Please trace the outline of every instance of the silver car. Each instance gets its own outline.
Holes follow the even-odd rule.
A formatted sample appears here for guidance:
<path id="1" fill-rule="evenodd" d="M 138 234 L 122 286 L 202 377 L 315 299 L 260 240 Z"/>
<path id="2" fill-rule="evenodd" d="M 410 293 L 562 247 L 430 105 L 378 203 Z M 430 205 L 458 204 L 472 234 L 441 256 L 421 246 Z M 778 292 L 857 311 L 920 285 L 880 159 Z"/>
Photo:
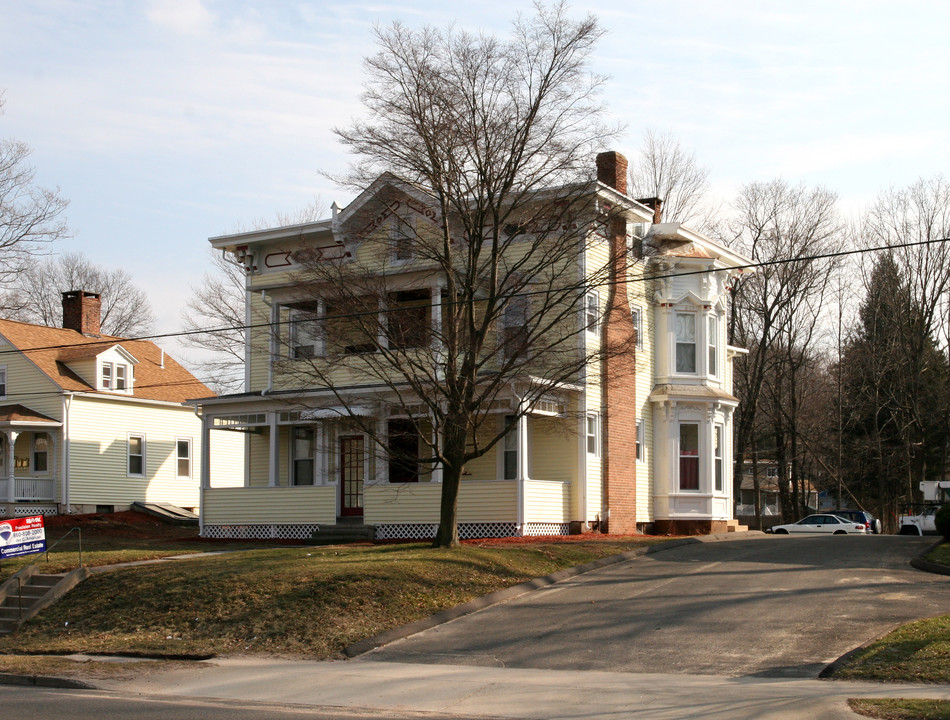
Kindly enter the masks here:
<path id="1" fill-rule="evenodd" d="M 812 514 L 792 524 L 779 525 L 772 528 L 773 534 L 798 534 L 802 533 L 835 534 L 867 534 L 868 530 L 865 524 L 856 522 L 830 514 Z"/>

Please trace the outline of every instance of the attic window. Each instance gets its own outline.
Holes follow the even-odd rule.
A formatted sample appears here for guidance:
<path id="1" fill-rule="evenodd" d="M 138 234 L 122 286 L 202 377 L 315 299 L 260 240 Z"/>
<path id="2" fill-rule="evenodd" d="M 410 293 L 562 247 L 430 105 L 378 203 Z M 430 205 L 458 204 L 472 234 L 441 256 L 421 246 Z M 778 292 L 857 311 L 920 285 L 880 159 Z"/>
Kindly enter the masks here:
<path id="1" fill-rule="evenodd" d="M 129 392 L 131 388 L 130 380 L 131 376 L 129 365 L 124 363 L 102 362 L 101 366 L 100 383 L 100 389 L 104 391 Z"/>

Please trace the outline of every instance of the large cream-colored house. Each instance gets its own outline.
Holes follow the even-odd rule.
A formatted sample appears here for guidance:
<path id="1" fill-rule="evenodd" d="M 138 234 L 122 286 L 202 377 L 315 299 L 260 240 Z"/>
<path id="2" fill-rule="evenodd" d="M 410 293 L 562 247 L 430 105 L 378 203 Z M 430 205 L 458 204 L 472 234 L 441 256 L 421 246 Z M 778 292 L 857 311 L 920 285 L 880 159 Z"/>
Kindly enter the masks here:
<path id="1" fill-rule="evenodd" d="M 100 296 L 79 290 L 63 293 L 64 328 L 54 328 L 0 319 L 0 517 L 65 513 L 127 510 L 133 502 L 162 502 L 196 510 L 199 502 L 200 435 L 201 423 L 186 399 L 212 396 L 212 392 L 154 343 L 100 335 Z M 243 443 L 227 433 L 216 444 L 217 481 L 224 486 L 243 476 Z"/>
<path id="2" fill-rule="evenodd" d="M 732 522 L 732 414 L 738 401 L 732 394 L 731 361 L 736 349 L 727 347 L 725 318 L 729 284 L 747 260 L 676 223 L 660 223 L 659 201 L 638 201 L 626 195 L 626 159 L 612 152 L 597 157 L 597 181 L 582 188 L 605 220 L 591 223 L 589 240 L 571 261 L 581 275 L 613 270 L 609 281 L 586 293 L 574 332 L 581 346 L 595 348 L 616 338 L 634 338 L 627 353 L 597 360 L 529 406 L 522 404 L 528 376 L 491 404 L 496 428 L 508 428 L 504 441 L 465 466 L 458 499 L 459 537 L 558 534 L 596 529 L 612 531 L 708 532 L 726 529 Z M 376 539 L 433 537 L 439 521 L 441 470 L 416 472 L 374 450 L 373 438 L 354 429 L 344 416 L 353 412 L 373 419 L 381 433 L 401 433 L 401 410 L 393 411 L 392 392 L 371 373 L 354 372 L 349 353 L 381 352 L 369 342 L 331 351 L 328 342 L 331 297 L 301 302 L 295 278 L 302 259 L 374 263 L 392 301 L 416 309 L 425 328 L 440 329 L 445 277 L 423 269 L 399 226 L 421 227 L 437 218 L 435 199 L 385 174 L 361 195 L 323 221 L 212 238 L 210 243 L 246 268 L 246 392 L 200 401 L 205 428 L 228 428 L 245 434 L 247 458 L 243 487 L 217 487 L 212 458 L 202 486 L 202 533 L 214 537 L 305 537 L 322 528 L 353 520 L 374 526 Z M 331 383 L 307 383 L 305 368 L 316 360 L 341 366 Z M 368 259 L 362 237 L 381 236 L 388 257 Z M 435 345 L 424 348 L 438 357 Z"/>

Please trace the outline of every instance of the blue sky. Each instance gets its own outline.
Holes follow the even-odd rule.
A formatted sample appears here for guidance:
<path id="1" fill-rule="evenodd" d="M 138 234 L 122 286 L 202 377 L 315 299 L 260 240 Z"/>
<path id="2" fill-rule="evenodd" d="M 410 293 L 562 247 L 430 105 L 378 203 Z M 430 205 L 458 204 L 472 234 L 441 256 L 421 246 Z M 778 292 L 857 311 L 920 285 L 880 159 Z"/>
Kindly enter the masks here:
<path id="1" fill-rule="evenodd" d="M 530 2 L 447 3 L 406 0 L 396 3 L 229 0 L 0 0 L 0 86 L 7 99 L 0 134 L 30 143 L 40 184 L 58 187 L 71 202 L 67 215 L 75 237 L 60 244 L 59 251 L 81 251 L 100 264 L 125 267 L 149 294 L 163 332 L 176 331 L 186 296 L 208 268 L 207 238 L 308 205 L 315 197 L 344 204 L 351 198 L 320 173 L 344 169 L 348 158 L 330 131 L 360 114 L 361 58 L 373 51 L 373 26 L 399 20 L 414 26 L 431 23 L 506 34 L 515 11 L 531 12 Z M 948 91 L 950 4 L 931 2 L 789 2 L 686 0 L 646 1 L 572 3 L 573 13 L 594 12 L 609 31 L 596 52 L 595 69 L 611 76 L 604 97 L 627 131 L 614 148 L 633 156 L 647 128 L 673 132 L 711 170 L 716 195 L 727 201 L 743 183 L 780 177 L 836 190 L 846 212 L 856 212 L 882 189 L 944 172 L 950 165 L 950 95 Z"/>

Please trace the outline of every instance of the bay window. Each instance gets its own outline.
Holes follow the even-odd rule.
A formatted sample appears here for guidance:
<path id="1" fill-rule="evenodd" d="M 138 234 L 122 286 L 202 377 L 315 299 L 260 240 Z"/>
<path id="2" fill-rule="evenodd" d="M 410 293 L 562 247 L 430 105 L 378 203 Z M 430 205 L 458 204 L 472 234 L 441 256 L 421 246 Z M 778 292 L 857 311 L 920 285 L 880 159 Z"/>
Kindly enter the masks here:
<path id="1" fill-rule="evenodd" d="M 696 317 L 695 313 L 676 312 L 675 317 L 675 372 L 680 373 L 696 373 Z"/>

